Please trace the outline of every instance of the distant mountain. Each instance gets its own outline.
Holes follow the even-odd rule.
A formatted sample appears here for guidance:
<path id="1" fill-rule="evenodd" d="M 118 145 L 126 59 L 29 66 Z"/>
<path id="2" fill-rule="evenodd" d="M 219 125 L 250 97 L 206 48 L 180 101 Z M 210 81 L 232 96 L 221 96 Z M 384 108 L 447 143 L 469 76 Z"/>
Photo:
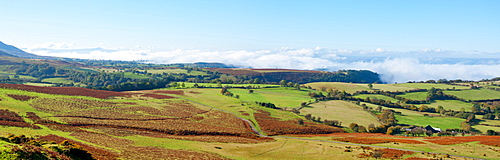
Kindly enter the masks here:
<path id="1" fill-rule="evenodd" d="M 12 57 L 14 56 L 10 54 L 2 51 L 0 51 L 0 57 L 3 56 Z"/>
<path id="2" fill-rule="evenodd" d="M 5 56 L 18 57 L 25 58 L 44 59 L 54 59 L 56 58 L 45 56 L 41 56 L 29 53 L 26 52 L 14 46 L 10 45 L 8 45 L 0 41 L 0 56 Z"/>

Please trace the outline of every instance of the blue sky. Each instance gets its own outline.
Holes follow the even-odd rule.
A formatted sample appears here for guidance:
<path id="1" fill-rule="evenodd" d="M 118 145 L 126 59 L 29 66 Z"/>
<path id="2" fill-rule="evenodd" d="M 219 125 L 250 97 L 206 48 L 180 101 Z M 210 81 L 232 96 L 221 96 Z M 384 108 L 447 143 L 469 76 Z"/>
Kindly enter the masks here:
<path id="1" fill-rule="evenodd" d="M 341 69 L 368 69 L 381 74 L 385 82 L 402 82 L 444 78 L 474 80 L 500 77 L 500 1 L 494 0 L 486 1 L 482 0 L 466 1 L 455 0 L 431 1 L 388 1 L 306 0 L 302 1 L 242 0 L 237 1 L 221 0 L 214 1 L 200 0 L 170 1 L 164 0 L 70 1 L 0 0 L 0 41 L 39 55 L 94 59 L 131 60 L 147 60 L 156 63 L 220 62 L 244 67 L 263 68 L 320 69 L 334 71 Z"/>
<path id="2" fill-rule="evenodd" d="M 427 48 L 464 51 L 471 50 L 494 52 L 500 52 L 500 1 L 347 1 L 261 1 L 257 0 L 247 1 L 188 1 L 129 1 L 125 0 L 115 1 L 31 1 L 17 0 L 15 1 L 3 1 L 0 6 L 1 41 L 23 47 L 46 42 L 69 42 L 83 48 L 99 46 L 128 47 L 135 46 L 167 48 L 193 48 L 223 50 L 230 49 L 271 49 L 283 47 L 306 48 L 321 46 L 327 48 L 365 50 L 380 48 L 398 51 L 409 51 Z"/>

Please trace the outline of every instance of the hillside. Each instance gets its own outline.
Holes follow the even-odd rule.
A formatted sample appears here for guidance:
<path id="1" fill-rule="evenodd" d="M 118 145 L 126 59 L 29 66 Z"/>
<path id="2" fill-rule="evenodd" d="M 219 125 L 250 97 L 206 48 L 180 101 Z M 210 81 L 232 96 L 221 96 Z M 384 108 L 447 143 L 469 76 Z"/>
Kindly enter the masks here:
<path id="1" fill-rule="evenodd" d="M 90 156 L 94 159 L 328 159 L 336 158 L 343 159 L 468 159 L 472 158 L 493 159 L 500 157 L 500 142 L 497 137 L 500 133 L 500 92 L 498 85 L 498 78 L 476 82 L 457 80 L 396 84 L 381 84 L 378 73 L 362 70 L 341 70 L 334 72 L 284 69 L 227 68 L 221 63 L 173 64 L 169 65 L 122 61 L 67 59 L 30 59 L 0 51 L 0 129 L 0 158 L 5 159 L 35 158 L 76 159 Z"/>
<path id="2" fill-rule="evenodd" d="M 386 158 L 399 159 L 412 158 L 451 158 L 455 155 L 478 158 L 493 159 L 500 155 L 500 143 L 495 136 L 476 136 L 440 137 L 436 136 L 428 137 L 415 136 L 403 137 L 406 133 L 399 131 L 394 135 L 375 133 L 345 133 L 354 131 L 362 132 L 360 128 L 351 128 L 353 122 L 371 132 L 369 125 L 374 123 L 376 127 L 387 125 L 381 115 L 386 112 L 374 111 L 375 116 L 369 111 L 363 108 L 364 104 L 377 110 L 377 105 L 370 103 L 357 104 L 347 100 L 328 101 L 315 103 L 315 98 L 310 94 L 320 92 L 306 88 L 282 87 L 275 85 L 254 85 L 252 89 L 240 88 L 236 85 L 227 85 L 225 92 L 221 94 L 222 87 L 193 88 L 194 83 L 186 83 L 184 87 L 175 87 L 158 90 L 149 90 L 126 92 L 117 92 L 68 87 L 41 87 L 11 84 L 2 84 L 0 88 L 0 108 L 2 112 L 0 122 L 3 128 L 0 134 L 6 137 L 10 134 L 27 136 L 59 143 L 65 140 L 79 146 L 97 159 L 165 159 L 169 158 L 188 159 L 196 157 L 204 159 L 328 159 L 334 157 L 344 159 L 356 159 L 360 158 L 375 159 L 375 152 Z M 422 116 L 427 112 L 420 112 L 403 109 L 394 109 L 402 114 L 395 116 L 399 124 L 427 125 L 436 120 L 452 128 L 460 124 L 463 119 L 444 116 L 436 116 L 440 113 L 429 113 L 430 116 Z M 7 148 L 2 153 L 12 156 L 17 156 Z M 481 123 L 495 124 L 497 120 L 485 120 Z M 395 125 L 386 129 L 397 131 Z M 449 145 L 456 144 L 451 151 Z M 22 144 L 23 149 L 30 144 Z M 218 84 L 200 84 L 206 86 Z M 311 113 L 314 118 L 307 117 Z M 7 145 L 0 142 L 0 146 Z M 354 117 L 363 116 L 363 119 Z M 337 121 L 341 123 L 329 123 Z M 388 147 L 393 149 L 379 148 Z"/>
<path id="3" fill-rule="evenodd" d="M 45 59 L 54 59 L 53 57 L 41 56 L 29 53 L 26 52 L 14 46 L 10 45 L 8 45 L 0 41 L 0 56 L 9 56 L 26 58 L 30 58 Z"/>

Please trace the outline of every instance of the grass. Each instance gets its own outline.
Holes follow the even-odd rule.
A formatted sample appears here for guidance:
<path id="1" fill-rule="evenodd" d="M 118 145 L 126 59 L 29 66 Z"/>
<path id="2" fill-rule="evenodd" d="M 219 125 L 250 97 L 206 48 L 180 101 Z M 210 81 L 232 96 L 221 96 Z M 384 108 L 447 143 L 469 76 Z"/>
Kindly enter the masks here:
<path id="1" fill-rule="evenodd" d="M 364 111 L 362 107 L 357 105 L 350 102 L 343 101 L 339 101 L 335 100 L 336 101 L 326 101 L 313 104 L 300 110 L 301 115 L 311 114 L 313 116 L 317 117 L 321 117 L 321 119 L 336 120 L 341 121 L 343 126 L 348 126 L 352 123 L 356 123 L 362 125 L 366 127 L 370 124 L 375 124 L 376 126 L 380 125 L 376 118 L 369 113 Z"/>
<path id="2" fill-rule="evenodd" d="M 227 87 L 225 86 L 232 87 L 246 87 L 251 86 L 253 88 L 267 88 L 265 87 L 271 88 L 276 87 L 280 87 L 279 85 L 261 84 L 221 84 L 222 87 Z M 195 85 L 193 84 L 198 84 L 199 86 L 212 87 L 217 87 L 217 84 L 213 83 L 196 83 L 184 82 L 186 87 L 189 88 L 193 87 Z"/>
<path id="3" fill-rule="evenodd" d="M 48 87 L 53 86 L 53 84 L 41 83 L 36 83 L 28 82 L 23 84 L 28 85 L 35 86 Z"/>
<path id="4" fill-rule="evenodd" d="M 458 98 L 462 98 L 466 100 L 481 100 L 496 99 L 500 99 L 500 92 L 498 91 L 491 90 L 487 89 L 473 89 L 475 90 L 471 90 L 453 91 L 442 91 L 446 94 L 454 95 L 458 97 Z"/>
<path id="5" fill-rule="evenodd" d="M 184 69 L 157 69 L 153 70 L 147 70 L 148 73 L 158 74 L 167 73 L 173 73 L 177 74 L 182 73 L 190 75 L 209 75 L 206 73 L 201 71 L 197 71 L 193 70 L 192 71 L 188 73 L 188 70 Z M 140 70 L 143 71 L 145 70 Z"/>
<path id="6" fill-rule="evenodd" d="M 250 94 L 248 89 L 227 89 L 236 95 L 239 95 L 241 100 L 248 102 L 252 102 L 252 103 L 256 101 L 261 102 L 269 102 L 273 103 L 278 107 L 300 107 L 301 103 L 304 102 L 315 101 L 308 96 L 309 90 L 302 90 L 300 91 L 292 88 L 284 87 L 278 88 L 272 88 L 258 89 L 254 89 L 254 92 Z"/>
<path id="7" fill-rule="evenodd" d="M 397 84 L 371 84 L 373 85 L 372 89 L 368 88 L 368 84 L 360 83 L 353 83 L 333 82 L 315 82 L 313 83 L 309 83 L 304 85 L 309 86 L 317 90 L 323 90 L 323 88 L 326 92 L 328 89 L 338 90 L 340 91 L 344 90 L 349 93 L 353 93 L 357 91 L 370 90 L 374 90 L 391 91 L 403 91 L 415 89 L 416 88 L 408 86 L 404 86 Z"/>
<path id="8" fill-rule="evenodd" d="M 403 95 L 398 95 L 408 99 L 415 100 L 426 100 L 427 98 L 427 92 L 414 92 L 410 93 L 407 93 Z"/>
<path id="9" fill-rule="evenodd" d="M 359 94 L 361 95 L 357 95 L 353 97 L 358 98 L 366 99 L 368 97 L 371 99 L 377 99 L 386 100 L 390 100 L 392 102 L 397 102 L 398 100 L 391 97 L 385 96 L 386 95 L 372 94 Z"/>
<path id="10" fill-rule="evenodd" d="M 280 137 L 275 137 L 276 141 L 270 142 L 251 144 L 204 142 L 148 137 L 138 135 L 119 137 L 125 140 L 130 140 L 134 142 L 133 146 L 149 146 L 173 149 L 191 150 L 214 153 L 234 159 L 355 159 L 363 151 L 356 146 L 345 144 L 331 143 L 319 141 L 304 140 Z M 248 119 L 255 123 L 252 113 L 257 109 L 262 109 L 270 112 L 273 117 L 277 117 L 285 120 L 299 117 L 292 113 L 274 109 L 270 109 L 258 106 L 252 103 L 253 101 L 270 102 L 282 107 L 287 106 L 291 107 L 298 106 L 301 102 L 313 100 L 306 94 L 312 90 L 297 91 L 291 88 L 272 88 L 254 89 L 254 94 L 249 94 L 247 89 L 229 89 L 232 93 L 240 95 L 240 99 L 224 96 L 219 93 L 221 89 L 211 89 L 190 88 L 181 90 L 186 94 L 181 97 L 228 111 L 240 117 Z M 375 118 L 367 112 L 363 111 L 361 107 L 352 103 L 344 101 L 328 101 L 314 104 L 301 110 L 302 115 L 310 113 L 314 116 L 325 119 L 342 121 L 344 126 L 348 125 L 353 122 L 366 126 L 371 123 L 378 124 Z M 485 146 L 474 142 L 450 146 L 427 143 L 423 144 L 397 144 L 389 143 L 376 145 L 381 146 L 442 153 L 496 159 L 500 154 L 494 150 L 500 150 L 500 147 Z M 7 109 L 17 112 L 22 116 L 27 112 L 34 112 L 41 117 L 49 117 L 54 115 L 38 111 L 31 106 L 32 101 L 16 101 L 5 94 L 14 94 L 36 96 L 40 98 L 82 98 L 95 100 L 99 99 L 80 96 L 64 96 L 5 89 L 0 89 L 0 109 Z M 429 124 L 442 129 L 449 128 L 460 128 L 460 124 L 464 119 L 449 117 L 424 117 L 425 112 L 419 112 L 400 109 L 393 109 L 404 114 L 396 117 L 401 123 L 425 126 Z M 25 128 L 0 126 L 0 135 L 9 133 L 18 134 L 24 134 L 30 136 L 54 134 L 98 147 L 120 152 L 120 147 L 109 148 L 72 136 L 70 132 L 55 131 L 43 126 L 38 130 Z M 175 99 L 162 100 L 154 99 L 141 100 L 137 97 L 120 100 L 98 100 L 110 102 L 134 102 L 134 105 L 122 105 L 118 107 L 145 106 L 156 108 L 161 107 L 166 103 L 179 100 Z M 469 104 L 458 101 L 437 101 L 430 105 L 455 106 L 464 106 Z M 498 127 L 493 127 L 476 125 L 472 127 L 482 131 L 491 129 L 499 131 Z M 500 124 L 500 120 L 486 120 L 480 123 L 496 125 Z M 325 136 L 316 138 L 322 140 L 330 140 L 332 137 Z M 353 147 L 352 152 L 344 152 L 347 146 Z M 369 107 L 377 108 L 376 104 L 368 104 Z M 241 111 L 249 113 L 249 116 L 242 115 Z M 417 153 L 411 156 L 423 156 L 424 154 Z M 207 110 L 205 106 L 195 105 Z M 247 104 L 241 101 L 250 101 Z M 487 153 L 487 157 L 481 156 Z M 417 140 L 422 138 L 418 136 Z"/>
<path id="11" fill-rule="evenodd" d="M 220 143 L 212 143 L 200 146 L 204 150 L 226 156 L 230 158 L 239 159 L 257 159 L 268 160 L 277 159 L 330 159 L 334 158 L 341 159 L 357 159 L 356 156 L 364 151 L 355 149 L 351 152 L 344 152 L 345 148 L 350 145 L 324 142 L 300 140 L 296 139 L 280 138 L 275 138 L 276 142 L 270 142 L 254 144 L 242 144 Z M 219 147 L 223 149 L 217 149 L 214 147 Z"/>
<path id="12" fill-rule="evenodd" d="M 42 82 L 55 83 L 61 83 L 65 84 L 74 83 L 74 81 L 68 80 L 64 78 L 45 78 L 47 79 L 43 79 Z"/>
<path id="13" fill-rule="evenodd" d="M 335 90 L 343 91 L 344 90 L 349 93 L 355 93 L 356 91 L 369 90 L 369 89 L 366 83 L 363 87 L 363 85 L 351 83 L 333 82 L 317 82 L 313 83 L 308 83 L 303 85 L 308 86 L 309 86 L 319 91 L 326 91 L 330 89 Z"/>
<path id="14" fill-rule="evenodd" d="M 383 107 L 385 109 L 391 109 L 395 111 L 400 112 L 403 114 L 401 115 L 396 115 L 396 119 L 398 120 L 398 124 L 406 124 L 418 126 L 424 126 L 430 125 L 434 127 L 440 128 L 443 130 L 449 128 L 460 128 L 460 123 L 466 120 L 454 117 L 432 117 L 435 116 L 439 116 L 439 114 L 424 112 L 413 111 L 404 109 L 391 108 Z M 379 106 L 377 105 L 366 103 L 367 106 L 375 108 Z M 424 116 L 424 114 L 433 115 L 431 116 Z"/>
<path id="15" fill-rule="evenodd" d="M 462 86 L 452 85 L 444 84 L 426 83 L 403 83 L 399 84 L 395 84 L 395 85 L 405 87 L 415 88 L 422 89 L 431 89 L 432 87 L 440 89 L 453 89 L 451 88 L 460 89 L 468 89 L 471 87 Z"/>
<path id="16" fill-rule="evenodd" d="M 436 101 L 430 104 L 425 104 L 434 108 L 436 108 L 439 106 L 443 106 L 443 108 L 447 110 L 449 109 L 457 111 L 460 111 L 462 107 L 463 109 L 464 107 L 465 111 L 470 111 L 472 108 L 473 104 L 468 103 L 456 100 L 434 100 Z"/>
<path id="17" fill-rule="evenodd" d="M 225 110 L 244 118 L 254 121 L 253 115 L 252 113 L 256 111 L 252 108 L 264 110 L 270 112 L 273 117 L 279 118 L 283 120 L 288 120 L 298 118 L 300 118 L 290 112 L 284 112 L 280 110 L 272 109 L 259 106 L 253 103 L 256 101 L 263 102 L 269 102 L 273 103 L 278 107 L 298 107 L 305 100 L 311 100 L 306 97 L 302 95 L 304 99 L 299 98 L 293 99 L 294 93 L 288 96 L 279 89 L 272 88 L 255 90 L 253 94 L 249 94 L 247 89 L 230 89 L 228 90 L 235 94 L 240 94 L 240 99 L 225 96 L 220 94 L 220 89 L 203 89 L 194 88 L 185 90 L 186 95 L 185 98 L 211 106 Z M 241 113 L 249 113 L 251 116 L 246 116 Z M 307 92 L 300 94 L 307 94 Z M 296 91 L 297 93 L 302 91 Z M 270 98 L 274 96 L 276 98 Z"/>
<path id="18" fill-rule="evenodd" d="M 125 78 L 138 79 L 146 79 L 151 77 L 149 76 L 140 74 L 136 74 L 129 72 L 125 72 L 124 75 Z"/>

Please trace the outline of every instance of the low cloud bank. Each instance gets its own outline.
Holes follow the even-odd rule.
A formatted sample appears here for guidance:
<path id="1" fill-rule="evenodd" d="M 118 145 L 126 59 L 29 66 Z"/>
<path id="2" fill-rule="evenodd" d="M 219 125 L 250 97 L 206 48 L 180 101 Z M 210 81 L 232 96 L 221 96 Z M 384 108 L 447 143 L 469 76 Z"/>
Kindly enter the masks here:
<path id="1" fill-rule="evenodd" d="M 381 79 L 387 83 L 428 80 L 431 79 L 452 79 L 475 80 L 487 79 L 496 77 L 500 77 L 500 53 L 464 53 L 448 51 L 443 51 L 439 49 L 426 49 L 418 51 L 406 52 L 393 52 L 379 48 L 372 50 L 366 51 L 323 49 L 325 48 L 306 48 L 302 49 L 284 48 L 273 50 L 235 50 L 221 51 L 190 49 L 180 49 L 164 51 L 156 51 L 144 49 L 106 49 L 100 48 L 82 49 L 68 48 L 72 45 L 62 44 L 51 45 L 49 44 L 44 44 L 51 47 L 35 46 L 31 47 L 25 50 L 38 55 L 89 59 L 118 60 L 132 61 L 133 60 L 145 60 L 155 63 L 167 64 L 172 63 L 217 62 L 243 67 L 262 68 L 277 68 L 300 69 L 310 70 L 317 69 L 326 69 L 330 71 L 334 71 L 342 69 L 364 69 L 374 71 L 382 75 Z"/>

